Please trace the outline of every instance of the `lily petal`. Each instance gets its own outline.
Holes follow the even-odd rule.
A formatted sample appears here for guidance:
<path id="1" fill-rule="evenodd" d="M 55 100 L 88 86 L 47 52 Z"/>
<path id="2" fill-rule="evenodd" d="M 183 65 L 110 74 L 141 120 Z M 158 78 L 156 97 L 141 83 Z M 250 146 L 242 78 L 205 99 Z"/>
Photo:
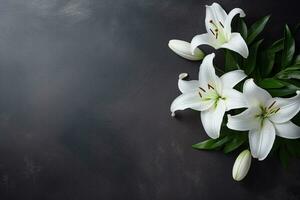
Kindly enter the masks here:
<path id="1" fill-rule="evenodd" d="M 201 87 L 207 87 L 208 85 L 209 84 L 215 88 L 220 94 L 222 89 L 221 85 L 221 81 L 219 77 L 215 74 L 215 70 L 213 64 L 213 60 L 215 56 L 215 54 L 213 53 L 208 55 L 203 59 L 203 60 L 199 70 L 199 82 Z"/>
<path id="2" fill-rule="evenodd" d="M 250 130 L 249 133 L 249 142 L 252 156 L 259 159 L 260 160 L 264 160 L 267 156 L 271 150 L 275 139 L 276 134 L 275 133 L 275 129 L 272 123 L 267 119 L 265 119 L 261 128 L 262 129 Z"/>
<path id="3" fill-rule="evenodd" d="M 213 30 L 216 28 L 210 21 L 212 21 L 215 23 L 222 23 L 224 26 L 225 22 L 226 18 L 227 18 L 227 14 L 223 8 L 217 3 L 214 3 L 210 6 L 206 6 L 206 12 L 205 23 L 207 32 L 213 37 L 216 37 L 211 33 L 210 29 Z"/>
<path id="4" fill-rule="evenodd" d="M 195 80 L 188 81 L 180 79 L 178 81 L 178 87 L 179 89 L 182 93 L 186 93 L 195 92 L 199 90 L 199 85 L 200 87 L 199 81 Z"/>
<path id="5" fill-rule="evenodd" d="M 245 58 L 247 58 L 249 54 L 248 47 L 246 43 L 242 37 L 240 33 L 231 33 L 230 38 L 228 42 L 223 44 L 220 48 L 224 48 L 229 49 L 238 53 Z"/>
<path id="6" fill-rule="evenodd" d="M 243 10 L 239 8 L 235 8 L 229 12 L 227 18 L 226 18 L 224 26 L 225 32 L 230 33 L 231 33 L 231 23 L 233 18 L 234 18 L 238 13 L 240 17 L 244 17 L 246 16 Z"/>
<path id="7" fill-rule="evenodd" d="M 232 109 L 243 108 L 243 107 L 247 107 L 247 102 L 244 95 L 240 92 L 234 89 L 224 89 L 223 92 L 223 96 L 225 99 L 226 107 L 226 111 L 228 111 Z"/>
<path id="8" fill-rule="evenodd" d="M 258 111 L 259 110 L 255 107 L 251 107 L 253 108 L 249 108 L 243 112 L 237 115 L 232 116 L 227 114 L 228 118 L 227 126 L 229 129 L 241 131 L 245 131 L 253 129 L 258 129 L 260 124 L 258 118 L 255 117 L 255 116 Z"/>
<path id="9" fill-rule="evenodd" d="M 220 78 L 222 82 L 223 87 L 226 88 L 233 88 L 234 86 L 248 76 L 244 73 L 244 71 L 242 70 L 233 70 L 235 71 L 231 71 L 227 73 L 226 73 L 220 77 Z"/>
<path id="10" fill-rule="evenodd" d="M 220 47 L 220 45 L 217 40 L 213 38 L 213 37 L 208 34 L 210 33 L 204 33 L 206 34 L 202 34 L 194 36 L 191 42 L 191 49 L 190 49 L 193 55 L 194 53 L 195 55 L 196 48 L 200 45 L 207 45 L 211 46 L 216 49 Z"/>
<path id="11" fill-rule="evenodd" d="M 212 106 L 214 102 L 212 101 L 202 101 L 198 93 L 194 92 L 190 92 L 192 93 L 188 93 L 182 94 L 175 99 L 172 103 L 170 109 L 171 112 L 173 113 L 178 110 L 183 110 L 189 108 L 200 111 L 206 110 Z"/>
<path id="12" fill-rule="evenodd" d="M 276 132 L 276 136 L 277 135 L 284 138 L 291 139 L 295 139 L 300 138 L 300 127 L 294 124 L 293 122 L 289 121 L 288 122 L 277 124 L 276 123 L 274 124 Z"/>
<path id="13" fill-rule="evenodd" d="M 252 78 L 246 80 L 243 87 L 243 92 L 246 97 L 248 102 L 250 106 L 254 106 L 258 107 L 260 105 L 265 105 L 265 104 L 268 100 L 272 98 L 272 96 L 265 90 L 257 86 L 254 82 Z"/>
<path id="14" fill-rule="evenodd" d="M 209 136 L 214 139 L 218 138 L 220 134 L 221 125 L 223 120 L 223 118 L 225 111 L 226 108 L 225 103 L 223 100 L 219 100 L 215 108 L 215 106 L 214 106 L 207 110 L 201 112 L 201 120 L 204 128 L 208 136 Z"/>
<path id="15" fill-rule="evenodd" d="M 191 44 L 185 41 L 173 39 L 174 40 L 170 40 L 168 44 L 169 48 L 178 55 L 186 59 L 194 61 L 202 60 L 204 56 L 204 53 L 199 48 L 195 48 L 193 52 L 194 52 L 192 55 L 190 48 L 191 50 Z"/>
<path id="16" fill-rule="evenodd" d="M 300 91 L 297 91 L 297 95 L 293 97 L 289 98 L 274 98 L 270 101 L 277 102 L 273 105 L 279 108 L 278 112 L 277 112 L 270 117 L 270 119 L 272 122 L 279 123 L 283 123 L 288 121 L 294 117 L 300 110 Z M 271 103 L 273 102 L 268 101 Z"/>
<path id="17" fill-rule="evenodd" d="M 227 13 L 226 12 L 220 5 L 221 4 L 215 3 L 214 2 L 211 6 L 214 11 L 215 14 L 218 21 L 218 22 L 222 22 L 220 23 L 224 24 L 227 17 Z"/>

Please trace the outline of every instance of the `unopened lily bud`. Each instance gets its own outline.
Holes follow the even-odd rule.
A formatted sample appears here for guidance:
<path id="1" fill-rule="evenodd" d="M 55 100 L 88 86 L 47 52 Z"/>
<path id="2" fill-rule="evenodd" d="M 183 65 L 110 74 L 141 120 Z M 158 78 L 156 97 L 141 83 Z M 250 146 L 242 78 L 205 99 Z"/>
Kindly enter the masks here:
<path id="1" fill-rule="evenodd" d="M 237 181 L 241 181 L 247 174 L 250 168 L 251 163 L 251 159 L 252 159 L 250 151 L 248 149 L 243 151 L 242 151 L 236 159 L 233 168 L 232 173 L 233 179 Z"/>
<path id="2" fill-rule="evenodd" d="M 185 41 L 173 39 L 174 40 L 170 40 L 168 44 L 169 48 L 178 55 L 189 60 L 195 61 L 202 60 L 204 57 L 204 53 L 198 48 L 197 47 L 194 51 L 194 54 L 192 54 L 191 48 L 191 44 Z"/>

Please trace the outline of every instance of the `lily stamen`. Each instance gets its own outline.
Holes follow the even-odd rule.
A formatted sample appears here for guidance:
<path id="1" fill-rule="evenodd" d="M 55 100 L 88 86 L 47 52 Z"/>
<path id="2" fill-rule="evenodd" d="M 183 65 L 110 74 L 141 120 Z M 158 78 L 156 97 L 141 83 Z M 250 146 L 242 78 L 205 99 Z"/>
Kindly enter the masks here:
<path id="1" fill-rule="evenodd" d="M 211 23 L 214 27 L 215 28 L 217 29 L 218 27 L 216 24 L 216 22 L 215 24 L 213 20 L 210 20 L 209 23 Z"/>
<path id="2" fill-rule="evenodd" d="M 209 84 L 208 85 L 208 89 L 216 89 L 214 87 Z"/>
<path id="3" fill-rule="evenodd" d="M 211 31 L 214 36 L 215 34 L 211 28 L 210 31 Z"/>
<path id="4" fill-rule="evenodd" d="M 208 21 L 215 26 L 216 26 L 214 22 L 213 21 L 213 20 Z"/>
<path id="5" fill-rule="evenodd" d="M 221 28 L 224 28 L 224 26 L 219 20 L 219 24 L 223 27 Z"/>
<path id="6" fill-rule="evenodd" d="M 277 109 L 276 109 L 275 113 L 276 113 L 281 109 L 279 108 Z"/>
<path id="7" fill-rule="evenodd" d="M 206 92 L 205 89 L 204 89 L 201 87 L 198 88 L 204 92 Z"/>
<path id="8" fill-rule="evenodd" d="M 216 39 L 218 39 L 218 29 L 215 29 L 216 35 Z"/>
<path id="9" fill-rule="evenodd" d="M 269 109 L 277 102 L 275 101 L 267 108 Z"/>
<path id="10" fill-rule="evenodd" d="M 201 98 L 202 98 L 201 92 L 198 93 Z"/>

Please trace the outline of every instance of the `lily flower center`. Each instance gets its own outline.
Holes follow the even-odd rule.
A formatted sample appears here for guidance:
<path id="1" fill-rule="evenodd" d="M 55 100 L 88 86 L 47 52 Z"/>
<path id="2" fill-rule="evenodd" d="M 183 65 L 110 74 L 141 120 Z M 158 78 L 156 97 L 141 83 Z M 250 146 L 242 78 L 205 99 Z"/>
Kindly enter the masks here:
<path id="1" fill-rule="evenodd" d="M 223 99 L 221 100 L 225 100 L 225 98 L 220 95 L 212 85 L 208 84 L 207 87 L 207 89 L 202 88 L 204 87 L 199 87 L 199 91 L 198 93 L 202 101 L 211 101 L 211 100 L 215 102 L 215 106 L 217 104 L 218 100 Z"/>
<path id="2" fill-rule="evenodd" d="M 276 103 L 276 101 L 272 102 L 268 107 L 261 106 L 260 109 L 260 113 L 259 113 L 255 116 L 263 120 L 264 119 L 268 118 L 276 113 L 281 109 L 275 105 Z"/>
<path id="3" fill-rule="evenodd" d="M 224 43 L 228 41 L 227 38 L 227 37 L 224 30 L 224 26 L 221 21 L 216 22 L 212 20 L 209 20 L 210 26 L 211 27 L 210 30 L 213 35 L 217 41 L 218 40 L 220 43 Z"/>

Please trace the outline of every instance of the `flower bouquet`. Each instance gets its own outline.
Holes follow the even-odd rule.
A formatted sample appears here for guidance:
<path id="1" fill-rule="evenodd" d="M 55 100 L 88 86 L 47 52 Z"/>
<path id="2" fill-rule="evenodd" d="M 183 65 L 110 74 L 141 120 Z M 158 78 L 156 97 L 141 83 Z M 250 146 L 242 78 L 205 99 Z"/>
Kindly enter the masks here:
<path id="1" fill-rule="evenodd" d="M 207 33 L 196 35 L 190 43 L 180 40 L 169 40 L 169 46 L 176 54 L 190 60 L 197 61 L 202 60 L 199 70 L 198 80 L 186 80 L 189 74 L 183 73 L 179 75 L 178 86 L 181 93 L 172 103 L 170 108 L 173 118 L 177 112 L 188 108 L 199 111 L 203 127 L 210 139 L 192 145 L 193 148 L 200 150 L 222 150 L 225 154 L 237 150 L 243 150 L 236 159 L 232 170 L 233 180 L 240 181 L 245 177 L 250 168 L 252 157 L 261 161 L 265 159 L 270 153 L 279 155 L 282 164 L 286 167 L 290 157 L 300 157 L 300 127 L 295 124 L 300 124 L 300 119 L 298 113 L 300 109 L 300 55 L 295 56 L 295 42 L 293 35 L 297 29 L 291 30 L 288 25 L 285 26 L 283 37 L 272 43 L 264 42 L 260 35 L 271 16 L 265 16 L 249 27 L 242 18 L 246 16 L 241 8 L 235 8 L 228 13 L 216 2 L 211 5 L 206 7 L 205 25 Z M 225 63 L 220 69 L 214 66 L 215 53 L 206 55 L 197 47 L 201 45 L 208 45 L 214 48 L 223 50 Z M 220 73 L 216 74 L 216 68 Z M 238 14 L 240 18 L 234 17 Z"/>

